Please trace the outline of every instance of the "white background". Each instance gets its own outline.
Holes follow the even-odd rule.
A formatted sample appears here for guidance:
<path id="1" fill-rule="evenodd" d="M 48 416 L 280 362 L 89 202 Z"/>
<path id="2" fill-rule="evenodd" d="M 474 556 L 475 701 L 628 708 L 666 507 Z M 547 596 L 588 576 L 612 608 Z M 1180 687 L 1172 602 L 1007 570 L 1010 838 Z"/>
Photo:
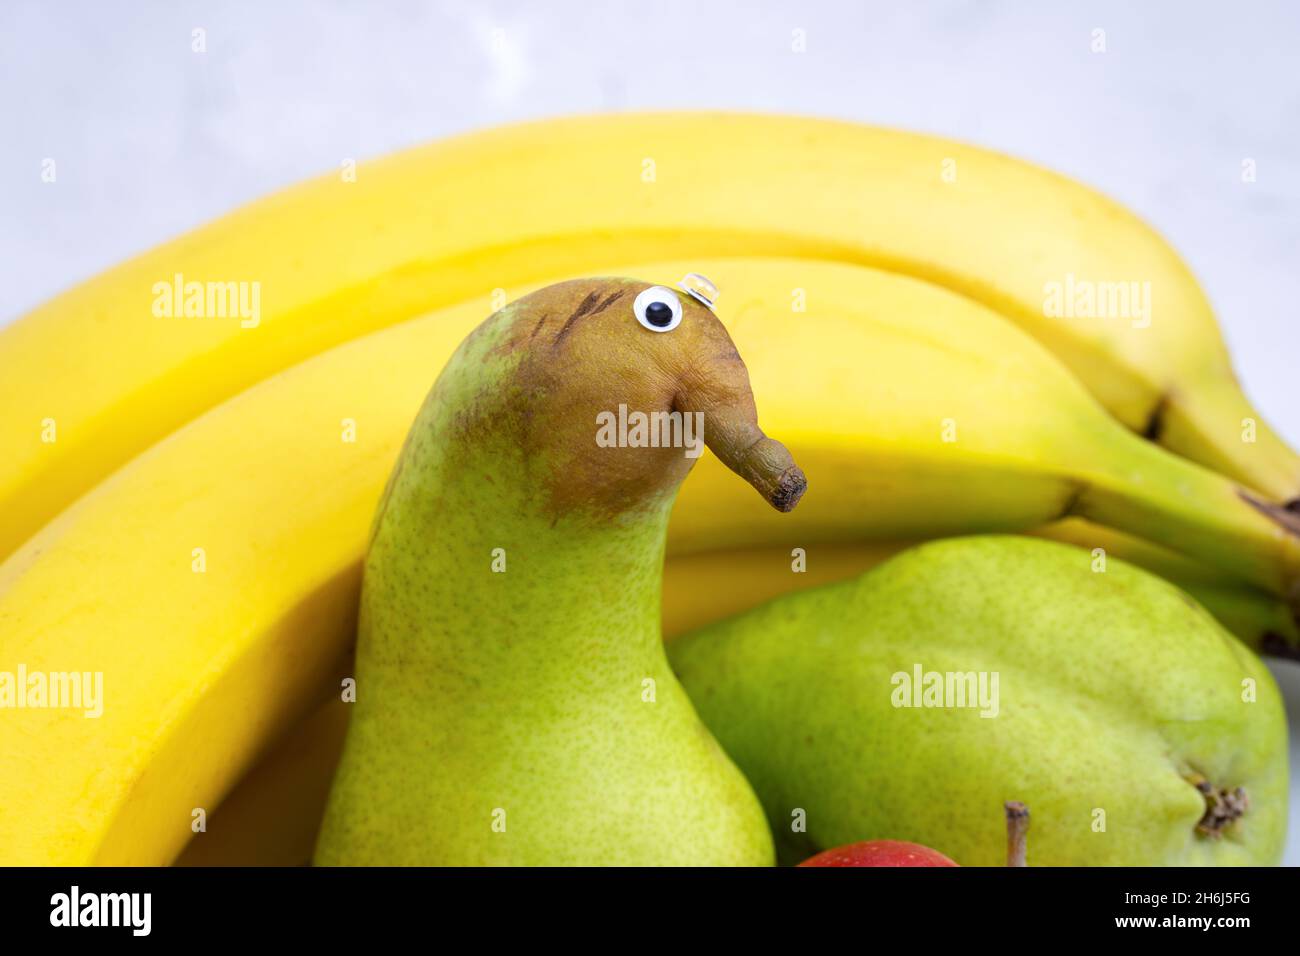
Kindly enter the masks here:
<path id="1" fill-rule="evenodd" d="M 972 141 L 1043 163 L 1092 184 L 1132 207 L 1159 228 L 1190 262 L 1215 304 L 1249 395 L 1293 445 L 1300 445 L 1300 405 L 1297 388 L 1300 221 L 1300 4 L 1160 2 L 662 3 L 168 2 L 5 2 L 0 7 L 0 324 L 81 279 L 271 190 L 337 167 L 344 157 L 366 158 L 435 137 L 524 118 L 599 110 L 730 107 L 816 114 L 909 128 Z M 1300 865 L 1300 666 L 1277 665 L 1291 709 L 1293 785 L 1288 863 Z M 56 159 L 57 184 L 41 183 L 41 161 Z M 207 53 L 191 52 L 191 30 L 206 29 Z M 807 52 L 790 50 L 795 28 L 806 30 Z M 1105 30 L 1106 53 L 1090 51 L 1095 28 Z M 1257 182 L 1242 182 L 1244 159 L 1255 160 Z"/>

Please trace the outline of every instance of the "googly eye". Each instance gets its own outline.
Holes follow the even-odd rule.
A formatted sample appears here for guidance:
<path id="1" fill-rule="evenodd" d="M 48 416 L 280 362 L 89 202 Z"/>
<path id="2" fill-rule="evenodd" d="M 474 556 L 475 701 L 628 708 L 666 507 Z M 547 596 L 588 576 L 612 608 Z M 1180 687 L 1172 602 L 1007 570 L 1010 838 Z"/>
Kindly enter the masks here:
<path id="1" fill-rule="evenodd" d="M 676 294 L 666 287 L 656 286 L 642 291 L 636 298 L 633 304 L 634 314 L 641 325 L 654 332 L 667 332 L 673 330 L 680 324 L 682 317 L 682 306 Z"/>

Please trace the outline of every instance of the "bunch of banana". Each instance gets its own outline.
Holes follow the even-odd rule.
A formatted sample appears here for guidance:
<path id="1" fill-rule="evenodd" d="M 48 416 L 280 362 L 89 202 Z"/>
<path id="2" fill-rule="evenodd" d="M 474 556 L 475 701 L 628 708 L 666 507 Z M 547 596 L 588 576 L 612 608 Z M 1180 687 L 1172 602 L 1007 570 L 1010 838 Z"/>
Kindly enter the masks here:
<path id="1" fill-rule="evenodd" d="M 191 835 L 195 809 L 212 810 L 274 740 L 338 687 L 336 669 L 352 641 L 358 572 L 373 508 L 409 423 L 436 371 L 482 315 L 474 300 L 341 346 L 274 376 L 195 420 L 126 465 L 50 523 L 0 566 L 0 653 L 31 671 L 101 670 L 106 701 L 102 717 L 89 721 L 78 711 L 34 709 L 10 712 L 0 724 L 0 846 L 8 863 L 161 863 L 175 858 Z M 819 485 L 794 514 L 773 519 L 737 491 L 735 477 L 713 459 L 703 459 L 677 502 L 668 545 L 672 555 L 751 547 L 807 550 L 815 567 L 820 545 L 1038 527 L 1064 515 L 1076 515 L 1156 541 L 1265 593 L 1286 595 L 1300 575 L 1300 538 L 1246 499 L 1235 484 L 1146 442 L 1116 424 L 1050 353 L 985 307 L 929 284 L 865 267 L 786 259 L 739 258 L 626 264 L 617 271 L 654 279 L 700 268 L 735 294 L 728 328 L 748 365 L 766 427 L 782 435 Z M 791 312 L 790 288 L 807 289 L 807 312 Z"/>
<path id="2" fill-rule="evenodd" d="M 286 366 L 348 340 L 448 304 L 511 295 L 550 276 L 608 273 L 617 263 L 721 255 L 798 257 L 869 265 L 938 284 L 1004 314 L 1054 352 L 1121 423 L 1281 504 L 1300 494 L 1300 462 L 1250 407 L 1237 386 L 1209 305 L 1184 264 L 1150 229 L 1117 204 L 1060 176 L 991 152 L 936 138 L 821 120 L 703 113 L 576 118 L 496 129 L 400 153 L 289 189 L 153 250 L 55 298 L 0 333 L 0 514 L 0 558 L 124 462 L 199 414 Z"/>
<path id="3" fill-rule="evenodd" d="M 820 121 L 697 114 L 568 120 L 482 133 L 361 166 L 356 179 L 321 179 L 263 201 L 77 287 L 0 333 L 0 512 L 0 670 L 102 672 L 106 705 L 99 719 L 56 708 L 8 711 L 0 725 L 0 863 L 166 863 L 186 846 L 198 808 L 210 812 L 278 742 L 307 758 L 271 760 L 301 782 L 278 790 L 299 795 L 314 833 L 313 794 L 341 723 L 333 700 L 350 655 L 360 562 L 374 505 L 418 405 L 452 350 L 495 304 L 557 279 L 604 272 L 670 282 L 688 271 L 705 272 L 723 289 L 722 316 L 748 365 L 765 427 L 785 439 L 815 485 L 798 512 L 779 521 L 736 489 L 732 475 L 706 458 L 684 488 L 670 528 L 670 570 L 708 563 L 733 584 L 713 617 L 839 569 L 852 574 L 901 540 L 983 531 L 1030 530 L 1071 515 L 1091 520 L 1076 542 L 1146 563 L 1189 588 L 1257 647 L 1294 650 L 1300 523 L 1285 505 L 1300 485 L 1300 463 L 1252 412 L 1236 387 L 1208 305 L 1180 260 L 1140 222 L 1102 197 L 1041 169 L 943 140 Z M 247 316 L 211 316 L 204 283 L 259 283 Z M 664 615 L 670 629 L 708 622 L 709 602 L 670 583 Z M 1095 300 L 1126 282 L 1149 283 L 1123 309 Z M 792 550 L 806 553 L 810 575 L 789 573 Z M 214 820 L 238 818 L 238 800 Z"/>

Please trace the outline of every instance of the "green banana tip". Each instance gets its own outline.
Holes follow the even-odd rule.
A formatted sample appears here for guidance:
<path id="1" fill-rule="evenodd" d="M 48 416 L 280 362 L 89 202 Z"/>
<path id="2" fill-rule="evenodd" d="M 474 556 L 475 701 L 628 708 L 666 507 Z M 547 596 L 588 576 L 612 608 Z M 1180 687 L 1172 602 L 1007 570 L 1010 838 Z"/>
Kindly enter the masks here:
<path id="1" fill-rule="evenodd" d="M 1284 504 L 1276 504 L 1259 498 L 1247 491 L 1239 488 L 1237 493 L 1244 501 L 1296 537 L 1300 537 L 1300 506 L 1295 499 Z"/>
<path id="2" fill-rule="evenodd" d="M 1293 661 L 1300 662 L 1300 646 L 1285 636 L 1273 631 L 1268 631 L 1262 635 L 1259 648 L 1259 652 L 1264 656 Z M 1300 626 L 1300 619 L 1296 622 Z"/>

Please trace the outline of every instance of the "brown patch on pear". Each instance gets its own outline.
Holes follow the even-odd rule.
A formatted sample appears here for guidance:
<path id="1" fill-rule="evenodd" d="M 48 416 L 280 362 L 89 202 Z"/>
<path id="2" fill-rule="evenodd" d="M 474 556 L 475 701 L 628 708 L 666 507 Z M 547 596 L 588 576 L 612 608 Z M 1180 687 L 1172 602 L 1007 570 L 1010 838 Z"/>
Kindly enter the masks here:
<path id="1" fill-rule="evenodd" d="M 703 442 L 731 469 L 750 483 L 778 510 L 791 511 L 805 490 L 806 480 L 785 447 L 761 432 L 746 367 L 725 328 L 711 310 L 684 293 L 676 293 L 684 311 L 680 325 L 669 332 L 655 332 L 638 323 L 633 310 L 634 299 L 652 284 L 626 278 L 576 279 L 537 290 L 491 318 L 508 322 L 491 353 L 511 362 L 502 380 L 484 384 L 493 410 L 479 409 L 470 418 L 505 430 L 538 468 L 539 490 L 556 516 L 578 511 L 611 517 L 674 492 L 695 461 L 680 447 L 601 447 L 597 442 L 598 416 L 626 406 L 629 412 L 703 414 Z"/>

